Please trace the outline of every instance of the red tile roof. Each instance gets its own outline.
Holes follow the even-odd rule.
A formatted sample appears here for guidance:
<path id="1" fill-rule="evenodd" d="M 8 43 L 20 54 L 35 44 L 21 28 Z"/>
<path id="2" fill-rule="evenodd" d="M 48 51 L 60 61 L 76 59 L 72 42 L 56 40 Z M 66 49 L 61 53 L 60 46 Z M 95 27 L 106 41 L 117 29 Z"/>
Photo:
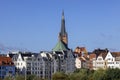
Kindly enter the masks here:
<path id="1" fill-rule="evenodd" d="M 7 65 L 11 66 L 15 64 L 13 63 L 11 58 L 9 57 L 0 56 L 0 66 L 3 65 Z"/>
<path id="2" fill-rule="evenodd" d="M 96 58 L 96 54 L 95 53 L 91 53 L 90 55 L 89 53 L 89 58 L 91 59 Z"/>

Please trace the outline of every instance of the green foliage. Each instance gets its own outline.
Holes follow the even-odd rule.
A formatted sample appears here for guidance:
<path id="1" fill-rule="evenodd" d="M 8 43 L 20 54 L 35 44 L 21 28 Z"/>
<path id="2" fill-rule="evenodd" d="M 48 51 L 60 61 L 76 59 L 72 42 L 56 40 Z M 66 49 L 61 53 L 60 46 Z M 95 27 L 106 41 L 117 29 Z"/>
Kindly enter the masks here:
<path id="1" fill-rule="evenodd" d="M 118 69 L 118 68 L 114 69 L 109 68 L 105 70 L 103 69 L 99 69 L 95 71 L 94 70 L 84 69 L 77 69 L 74 73 L 68 74 L 66 74 L 62 72 L 56 72 L 56 73 L 52 75 L 52 80 L 120 80 L 120 69 Z M 25 80 L 25 76 L 20 75 L 16 75 L 14 78 L 10 76 L 6 76 L 4 80 Z M 40 79 L 42 78 L 35 76 L 37 75 L 27 75 L 26 80 L 46 80 L 44 79 Z"/>
<path id="2" fill-rule="evenodd" d="M 67 79 L 61 77 L 65 76 L 66 75 L 62 73 L 62 74 L 57 72 L 57 74 L 56 72 L 53 76 L 53 79 L 51 80 L 120 80 L 120 69 L 116 69 L 118 68 L 114 69 L 109 69 L 103 70 L 105 69 L 99 69 L 95 71 L 94 70 L 82 69 L 78 69 L 73 73 L 69 75 L 65 74 L 67 75 Z"/>
<path id="3" fill-rule="evenodd" d="M 20 75 L 16 75 L 15 78 L 15 80 L 25 80 L 25 76 Z"/>
<path id="4" fill-rule="evenodd" d="M 35 75 L 27 75 L 27 80 L 33 80 L 37 77 Z"/>
<path id="5" fill-rule="evenodd" d="M 101 69 L 98 69 L 100 70 L 95 71 L 93 75 L 93 80 L 106 80 L 106 74 L 105 70 Z"/>
<path id="6" fill-rule="evenodd" d="M 7 76 L 3 79 L 6 80 L 13 80 L 13 78 L 11 76 Z M 2 80 L 1 78 L 0 80 Z"/>
<path id="7" fill-rule="evenodd" d="M 5 80 L 25 80 L 25 76 L 21 75 L 17 75 L 14 77 L 8 76 L 3 79 Z M 40 79 L 42 78 L 35 76 L 37 75 L 27 75 L 26 80 L 46 80 L 44 79 Z M 1 78 L 0 80 L 2 80 Z"/>
<path id="8" fill-rule="evenodd" d="M 91 73 L 95 72 L 93 70 L 83 69 L 77 69 L 74 73 L 70 75 L 70 80 L 90 80 L 88 79 L 92 80 L 91 75 Z"/>
<path id="9" fill-rule="evenodd" d="M 112 69 L 110 68 L 106 70 L 107 78 L 107 79 L 112 80 L 120 80 L 120 69 L 116 68 L 117 69 Z"/>
<path id="10" fill-rule="evenodd" d="M 69 79 L 68 75 L 62 72 L 58 72 L 54 74 L 53 73 L 52 80 L 69 80 Z"/>

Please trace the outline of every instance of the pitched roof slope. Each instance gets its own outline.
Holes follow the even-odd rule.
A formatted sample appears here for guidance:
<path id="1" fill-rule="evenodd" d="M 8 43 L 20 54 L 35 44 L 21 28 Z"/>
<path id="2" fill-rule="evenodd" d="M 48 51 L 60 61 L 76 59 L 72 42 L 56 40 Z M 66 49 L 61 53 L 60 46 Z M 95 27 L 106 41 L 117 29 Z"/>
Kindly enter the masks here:
<path id="1" fill-rule="evenodd" d="M 9 57 L 0 56 L 0 66 L 2 65 L 6 65 L 9 66 L 7 65 L 11 66 L 15 64 L 13 63 L 11 58 Z"/>
<path id="2" fill-rule="evenodd" d="M 112 56 L 115 57 L 120 57 L 120 52 L 111 52 Z"/>
<path id="3" fill-rule="evenodd" d="M 52 50 L 53 51 L 65 51 L 69 50 L 62 41 L 59 40 L 57 44 Z"/>
<path id="4" fill-rule="evenodd" d="M 95 53 L 91 53 L 90 55 L 89 53 L 89 58 L 91 59 L 96 58 L 96 54 Z"/>

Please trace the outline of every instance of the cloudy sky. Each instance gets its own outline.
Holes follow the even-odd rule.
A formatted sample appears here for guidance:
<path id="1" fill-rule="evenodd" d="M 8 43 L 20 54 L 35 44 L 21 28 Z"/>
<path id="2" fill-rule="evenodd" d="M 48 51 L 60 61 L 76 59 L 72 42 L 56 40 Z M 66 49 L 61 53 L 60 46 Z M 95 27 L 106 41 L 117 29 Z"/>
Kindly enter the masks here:
<path id="1" fill-rule="evenodd" d="M 69 41 L 69 47 L 73 49 L 74 50 L 76 46 L 86 47 L 88 51 L 92 51 L 97 48 L 107 48 L 113 51 L 120 51 L 120 1 L 118 0 L 0 0 L 0 49 L 3 50 L 6 48 L 9 49 L 20 49 L 27 50 L 35 52 L 40 52 L 38 51 L 44 50 L 51 51 L 54 47 L 56 44 L 58 40 L 58 34 L 60 30 L 61 24 L 61 20 L 62 10 L 64 10 L 65 17 L 66 23 L 66 29 L 68 33 Z"/>

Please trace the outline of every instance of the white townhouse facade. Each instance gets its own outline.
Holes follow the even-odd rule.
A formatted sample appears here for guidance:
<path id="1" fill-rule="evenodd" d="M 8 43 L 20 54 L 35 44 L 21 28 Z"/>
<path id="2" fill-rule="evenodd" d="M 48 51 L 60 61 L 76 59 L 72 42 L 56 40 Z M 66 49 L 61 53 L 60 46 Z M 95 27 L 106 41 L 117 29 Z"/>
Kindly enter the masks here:
<path id="1" fill-rule="evenodd" d="M 108 68 L 119 68 L 120 66 L 117 66 L 116 64 L 115 57 L 112 56 L 111 52 L 108 52 L 105 58 L 104 63 L 105 61 L 105 66 Z"/>
<path id="2" fill-rule="evenodd" d="M 11 57 L 13 61 L 13 62 L 15 65 L 16 69 L 16 73 L 18 74 L 25 75 L 23 76 L 32 75 L 30 74 L 36 75 L 41 78 L 46 79 L 51 79 L 51 78 L 53 71 L 52 69 L 54 68 L 53 64 L 51 63 L 53 63 L 52 58 L 52 56 L 50 52 L 48 52 L 44 51 L 46 52 L 36 53 L 29 53 L 31 52 L 27 53 L 29 52 L 25 53 L 19 52 L 15 54 L 9 53 L 7 56 Z"/>
<path id="3" fill-rule="evenodd" d="M 96 59 L 93 59 L 93 69 L 95 70 L 100 68 L 104 68 L 102 69 L 106 68 L 105 65 L 105 61 L 102 56 L 103 55 L 99 55 Z"/>
<path id="4" fill-rule="evenodd" d="M 105 59 L 107 68 L 120 68 L 120 53 L 114 53 L 108 52 L 108 53 Z"/>
<path id="5" fill-rule="evenodd" d="M 78 69 L 82 68 L 86 68 L 96 70 L 102 68 L 102 69 L 113 68 L 120 68 L 120 52 L 110 52 L 109 50 L 105 49 L 101 50 L 103 49 L 98 49 L 89 54 L 89 59 L 84 58 L 84 56 L 82 57 L 76 57 L 75 62 L 75 67 Z"/>
<path id="6" fill-rule="evenodd" d="M 79 69 L 82 68 L 82 63 L 80 59 L 79 58 L 78 56 L 75 60 L 75 67 Z"/>
<path id="7" fill-rule="evenodd" d="M 84 68 L 88 68 L 89 60 L 87 60 L 83 57 L 76 57 L 75 60 L 75 66 L 77 69 Z"/>
<path id="8" fill-rule="evenodd" d="M 95 56 L 92 60 L 93 65 L 93 69 L 96 70 L 100 68 L 104 69 L 111 68 L 120 68 L 120 53 L 119 52 L 115 52 L 105 51 L 106 50 L 102 51 L 98 52 L 100 53 L 96 53 L 96 58 Z"/>
<path id="9" fill-rule="evenodd" d="M 25 71 L 27 67 L 27 63 L 25 62 L 27 62 L 27 58 L 34 56 L 36 54 L 34 54 L 30 52 L 21 52 L 17 51 L 19 52 L 14 53 L 16 52 L 11 53 L 13 52 L 8 53 L 7 56 L 12 58 L 12 60 L 16 68 L 16 73 L 19 74 L 25 74 Z"/>

